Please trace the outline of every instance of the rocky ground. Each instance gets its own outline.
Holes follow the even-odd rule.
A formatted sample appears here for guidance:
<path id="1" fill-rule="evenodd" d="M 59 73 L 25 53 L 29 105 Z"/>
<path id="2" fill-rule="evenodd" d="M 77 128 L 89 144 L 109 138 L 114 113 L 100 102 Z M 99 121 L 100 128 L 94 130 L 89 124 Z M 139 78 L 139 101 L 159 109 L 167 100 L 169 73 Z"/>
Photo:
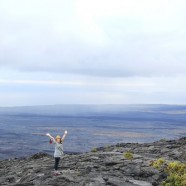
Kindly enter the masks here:
<path id="1" fill-rule="evenodd" d="M 178 140 L 161 140 L 157 142 L 145 144 L 128 143 L 118 144 L 114 146 L 109 146 L 101 148 L 95 149 L 91 152 L 82 154 L 72 155 L 64 155 L 59 168 L 63 173 L 57 177 L 52 174 L 54 161 L 53 157 L 43 153 L 39 153 L 27 158 L 12 159 L 0 161 L 0 185 L 25 186 L 44 186 L 48 185 L 53 186 L 122 186 L 146 186 L 159 185 L 165 179 L 166 175 L 150 166 L 150 161 L 163 157 L 167 160 L 178 160 L 184 162 L 186 161 L 185 148 L 186 150 L 186 138 L 182 138 Z M 129 150 L 134 154 L 134 158 L 131 160 L 126 159 L 123 154 Z"/>

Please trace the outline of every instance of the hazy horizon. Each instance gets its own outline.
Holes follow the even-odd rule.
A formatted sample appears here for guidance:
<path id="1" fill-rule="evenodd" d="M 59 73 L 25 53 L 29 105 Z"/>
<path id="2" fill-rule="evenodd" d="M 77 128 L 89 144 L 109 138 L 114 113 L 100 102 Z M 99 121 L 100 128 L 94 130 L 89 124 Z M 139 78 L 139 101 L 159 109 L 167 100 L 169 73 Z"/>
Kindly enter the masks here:
<path id="1" fill-rule="evenodd" d="M 87 152 L 96 147 L 120 143 L 142 143 L 151 142 L 162 139 L 177 139 L 186 135 L 186 127 L 185 123 L 186 117 L 186 106 L 148 105 L 95 105 L 76 105 L 78 106 L 70 105 L 59 105 L 57 106 L 26 107 L 0 108 L 0 127 L 1 129 L 0 142 L 2 142 L 0 146 L 0 158 L 17 157 L 24 156 L 43 151 L 52 154 L 53 147 L 48 143 L 48 139 L 42 136 L 36 135 L 33 136 L 32 133 L 39 133 L 43 134 L 50 133 L 55 136 L 64 132 L 64 130 L 68 130 L 68 136 L 65 141 L 65 151 L 72 152 Z"/>
<path id="2" fill-rule="evenodd" d="M 107 103 L 99 103 L 101 104 L 97 103 L 74 103 L 76 104 L 70 103 L 64 103 L 66 104 L 60 103 L 62 104 L 50 104 L 36 105 L 38 104 L 31 105 L 33 104 L 27 105 L 22 105 L 10 106 L 12 105 L 8 106 L 0 106 L 0 108 L 11 108 L 16 107 L 14 108 L 19 107 L 45 107 L 50 106 L 48 107 L 53 106 L 162 106 L 160 105 L 165 106 L 186 106 L 186 104 L 171 104 L 155 103 L 146 103 L 142 104 L 144 103 L 137 104 L 133 103 L 129 104 L 131 103 L 126 104 L 122 103 L 121 104 Z"/>
<path id="3" fill-rule="evenodd" d="M 99 114 L 100 116 L 107 115 L 108 115 L 109 112 L 111 117 L 112 116 L 116 117 L 122 114 L 130 113 L 135 115 L 135 112 L 140 113 L 143 115 L 143 112 L 152 113 L 167 114 L 167 118 L 173 114 L 179 115 L 184 114 L 186 113 L 186 105 L 178 105 L 156 104 L 58 104 L 56 105 L 45 105 L 27 106 L 5 107 L 0 107 L 0 112 L 2 115 L 5 114 L 25 114 L 32 115 L 59 116 L 90 116 Z"/>

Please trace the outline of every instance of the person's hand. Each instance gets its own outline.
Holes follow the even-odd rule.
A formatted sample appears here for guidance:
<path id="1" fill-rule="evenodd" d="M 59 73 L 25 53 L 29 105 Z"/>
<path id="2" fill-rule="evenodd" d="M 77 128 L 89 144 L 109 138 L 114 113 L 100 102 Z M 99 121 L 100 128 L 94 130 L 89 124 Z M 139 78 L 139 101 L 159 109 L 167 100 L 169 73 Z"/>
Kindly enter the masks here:
<path id="1" fill-rule="evenodd" d="M 50 136 L 50 134 L 48 133 L 46 133 L 46 136 Z"/>
<path id="2" fill-rule="evenodd" d="M 65 132 L 66 135 L 68 133 L 66 129 Z"/>

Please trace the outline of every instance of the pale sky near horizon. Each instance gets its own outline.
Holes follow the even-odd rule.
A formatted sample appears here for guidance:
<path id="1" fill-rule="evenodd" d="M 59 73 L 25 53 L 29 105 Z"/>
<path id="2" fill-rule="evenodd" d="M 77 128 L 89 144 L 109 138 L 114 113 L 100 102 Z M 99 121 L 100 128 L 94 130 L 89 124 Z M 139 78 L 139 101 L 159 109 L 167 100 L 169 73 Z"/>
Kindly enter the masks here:
<path id="1" fill-rule="evenodd" d="M 0 106 L 46 105 L 57 104 L 176 104 L 186 104 L 186 26 L 185 22 L 186 14 L 186 1 L 180 0 L 79 0 L 0 0 Z"/>

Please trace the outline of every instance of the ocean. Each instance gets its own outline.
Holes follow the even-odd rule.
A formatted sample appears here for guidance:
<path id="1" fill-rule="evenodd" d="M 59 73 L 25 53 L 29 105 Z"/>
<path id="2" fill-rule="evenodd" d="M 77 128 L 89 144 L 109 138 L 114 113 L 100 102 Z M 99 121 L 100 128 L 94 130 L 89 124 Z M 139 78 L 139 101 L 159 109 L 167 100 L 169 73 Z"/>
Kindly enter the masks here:
<path id="1" fill-rule="evenodd" d="M 49 143 L 49 138 L 45 136 L 33 135 L 33 133 L 40 133 L 44 134 L 49 133 L 53 136 L 60 135 L 62 136 L 65 130 L 67 130 L 68 134 L 63 144 L 65 153 L 83 152 L 87 152 L 97 147 L 113 145 L 119 143 L 144 143 L 156 141 L 162 139 L 175 139 L 186 136 L 186 106 L 176 105 L 54 105 L 52 106 L 41 106 L 0 108 L 0 159 L 29 156 L 35 153 L 42 152 L 53 154 L 54 146 Z"/>

